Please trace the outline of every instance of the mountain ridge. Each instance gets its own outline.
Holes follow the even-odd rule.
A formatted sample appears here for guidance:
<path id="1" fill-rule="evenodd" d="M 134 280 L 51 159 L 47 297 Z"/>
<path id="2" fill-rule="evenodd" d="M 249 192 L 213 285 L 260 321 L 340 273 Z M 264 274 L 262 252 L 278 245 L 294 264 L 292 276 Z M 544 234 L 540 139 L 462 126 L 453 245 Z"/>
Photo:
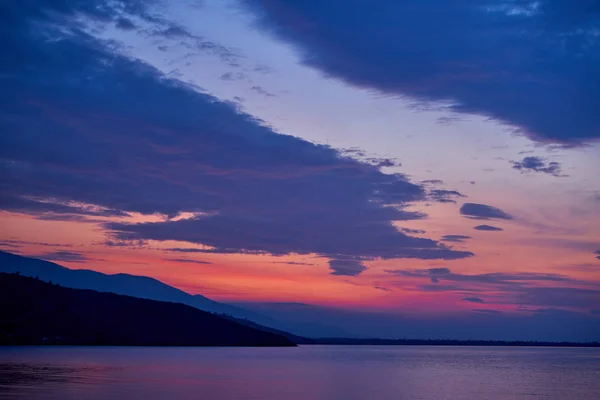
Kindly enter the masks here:
<path id="1" fill-rule="evenodd" d="M 250 319 L 258 323 L 268 323 L 270 319 L 252 311 L 222 303 L 217 302 L 199 294 L 193 295 L 151 277 L 124 273 L 108 274 L 86 269 L 70 269 L 53 262 L 14 254 L 8 252 L 0 251 L 0 272 L 11 273 L 19 272 L 22 276 L 36 277 L 45 281 L 51 281 L 75 289 L 88 289 L 131 296 L 146 299 L 183 303 L 201 310 L 218 314 L 226 314 L 239 319 Z"/>
<path id="2" fill-rule="evenodd" d="M 0 273 L 0 345 L 38 345 L 42 344 L 65 345 L 170 346 L 296 346 L 293 342 L 281 335 L 254 328 L 185 304 L 152 300 L 86 289 L 73 289 L 18 274 Z"/>

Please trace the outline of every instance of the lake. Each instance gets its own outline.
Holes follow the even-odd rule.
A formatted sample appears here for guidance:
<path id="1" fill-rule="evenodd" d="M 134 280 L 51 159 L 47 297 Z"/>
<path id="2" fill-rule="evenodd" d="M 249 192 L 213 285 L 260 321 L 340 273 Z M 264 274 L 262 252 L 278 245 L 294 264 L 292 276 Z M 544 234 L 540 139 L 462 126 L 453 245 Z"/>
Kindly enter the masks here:
<path id="1" fill-rule="evenodd" d="M 551 399 L 600 400 L 600 348 L 433 347 L 385 346 L 301 346 L 297 348 L 165 348 L 117 347 L 0 347 L 0 398 L 29 399 L 183 399 L 232 400 L 249 399 L 272 400 L 377 400 L 381 399 L 408 400 L 476 400 Z"/>

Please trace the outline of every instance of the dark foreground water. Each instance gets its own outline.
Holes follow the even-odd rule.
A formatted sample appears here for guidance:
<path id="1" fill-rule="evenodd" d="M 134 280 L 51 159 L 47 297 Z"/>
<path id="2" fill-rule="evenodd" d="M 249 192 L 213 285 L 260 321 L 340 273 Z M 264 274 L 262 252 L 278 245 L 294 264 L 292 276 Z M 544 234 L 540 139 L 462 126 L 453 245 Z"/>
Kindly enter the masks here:
<path id="1" fill-rule="evenodd" d="M 600 349 L 451 347 L 302 346 L 297 348 L 227 348 L 49 347 L 0 347 L 0 397 L 24 399 L 196 399 L 219 400 L 223 399 L 298 400 L 378 400 L 382 399 L 407 400 L 510 400 L 515 399 L 600 400 Z"/>

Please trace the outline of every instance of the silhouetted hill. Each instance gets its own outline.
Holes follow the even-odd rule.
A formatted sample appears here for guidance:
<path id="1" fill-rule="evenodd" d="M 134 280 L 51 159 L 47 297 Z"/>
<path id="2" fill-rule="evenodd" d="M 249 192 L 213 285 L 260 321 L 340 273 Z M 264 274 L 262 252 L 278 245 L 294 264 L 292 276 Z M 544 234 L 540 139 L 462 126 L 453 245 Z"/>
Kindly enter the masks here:
<path id="1" fill-rule="evenodd" d="M 67 268 L 52 262 L 17 255 L 6 252 L 0 250 L 0 272 L 11 273 L 19 272 L 22 276 L 37 277 L 41 280 L 53 282 L 65 287 L 80 289 L 88 289 L 119 294 L 148 299 L 181 303 L 206 311 L 225 316 L 239 323 L 269 332 L 281 334 L 298 343 L 305 343 L 307 339 L 287 332 L 285 330 L 303 331 L 302 326 L 297 326 L 290 322 L 283 323 L 272 318 L 251 310 L 214 301 L 201 295 L 192 295 L 150 277 L 131 275 L 122 273 L 110 275 L 90 270 L 79 270 Z M 340 334 L 340 332 L 325 331 L 329 334 Z"/>
<path id="2" fill-rule="evenodd" d="M 295 346 L 292 342 L 283 336 L 259 330 L 183 304 L 157 301 L 89 290 L 67 288 L 32 278 L 12 274 L 0 273 L 0 344 L 58 344 L 81 345 L 146 345 L 169 346 Z"/>
<path id="3" fill-rule="evenodd" d="M 75 270 L 66 268 L 55 263 L 0 251 L 0 272 L 11 273 L 19 272 L 22 276 L 37 277 L 44 281 L 52 281 L 66 287 L 80 289 L 88 289 L 125 295 L 141 298 L 181 303 L 206 311 L 219 314 L 225 314 L 242 319 L 248 319 L 263 324 L 270 324 L 270 319 L 254 312 L 214 301 L 201 295 L 192 295 L 149 277 L 131 275 L 122 273 L 111 275 L 89 270 Z"/>
<path id="4" fill-rule="evenodd" d="M 249 320 L 241 319 L 237 319 L 233 317 L 228 316 L 224 316 L 224 317 L 241 324 L 247 326 L 260 330 L 280 335 L 285 337 L 294 343 L 298 345 L 305 344 L 317 344 L 313 339 L 306 337 L 299 336 L 286 331 L 274 328 L 261 325 L 253 322 Z"/>

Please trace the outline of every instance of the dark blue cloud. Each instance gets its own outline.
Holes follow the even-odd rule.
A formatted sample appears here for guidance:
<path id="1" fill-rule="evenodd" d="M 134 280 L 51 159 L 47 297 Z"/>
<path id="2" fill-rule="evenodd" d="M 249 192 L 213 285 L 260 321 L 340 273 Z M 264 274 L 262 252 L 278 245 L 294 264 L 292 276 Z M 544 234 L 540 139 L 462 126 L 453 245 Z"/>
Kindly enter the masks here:
<path id="1" fill-rule="evenodd" d="M 69 201 L 45 197 L 30 197 L 28 196 L 7 191 L 5 192 L 0 192 L 0 205 L 3 209 L 18 212 L 24 212 L 44 218 L 58 220 L 68 220 L 79 217 L 86 216 L 113 217 L 124 217 L 130 215 L 126 212 L 112 208 L 98 207 L 73 203 Z M 5 170 L 11 172 L 17 168 L 7 163 L 3 166 L 0 166 L 0 171 Z M 50 216 L 45 213 L 52 213 Z"/>
<path id="2" fill-rule="evenodd" d="M 430 198 L 435 201 L 445 203 L 457 203 L 452 197 L 467 197 L 460 192 L 453 190 L 434 189 L 428 192 Z"/>
<path id="3" fill-rule="evenodd" d="M 503 231 L 503 229 L 501 228 L 488 225 L 479 225 L 474 227 L 475 230 L 484 231 Z"/>
<path id="4" fill-rule="evenodd" d="M 400 228 L 401 231 L 408 234 L 425 234 L 426 232 L 426 231 L 418 229 L 402 228 Z"/>
<path id="5" fill-rule="evenodd" d="M 162 260 L 173 262 L 184 263 L 206 264 L 213 264 L 210 262 L 196 260 L 177 258 L 167 258 Z"/>
<path id="6" fill-rule="evenodd" d="M 491 219 L 495 219 L 512 220 L 513 217 L 498 208 L 491 206 L 482 204 L 472 203 L 465 203 L 460 209 L 460 214 L 469 218 L 485 220 Z"/>
<path id="7" fill-rule="evenodd" d="M 464 242 L 472 238 L 470 236 L 462 235 L 445 235 L 439 240 L 449 242 Z"/>
<path id="8" fill-rule="evenodd" d="M 137 27 L 130 19 L 122 17 L 117 19 L 116 26 L 120 29 L 128 31 L 133 30 L 135 30 Z"/>
<path id="9" fill-rule="evenodd" d="M 600 303 L 600 290 L 589 282 L 574 279 L 564 275 L 549 273 L 536 273 L 528 272 L 469 274 L 456 273 L 446 268 L 435 268 L 431 269 L 408 269 L 386 270 L 386 272 L 401 277 L 429 279 L 433 284 L 417 286 L 415 290 L 422 291 L 451 292 L 461 294 L 484 292 L 488 293 L 493 289 L 495 301 L 488 300 L 487 303 L 573 308 L 588 309 Z M 404 286 L 404 282 L 397 282 L 399 286 Z M 545 286 L 539 286 L 542 282 Z"/>
<path id="10" fill-rule="evenodd" d="M 491 309 L 474 309 L 473 312 L 479 313 L 487 315 L 500 315 L 504 314 L 500 311 Z"/>
<path id="11" fill-rule="evenodd" d="M 294 265 L 305 266 L 312 266 L 315 264 L 300 262 L 292 262 L 294 261 L 286 262 L 279 262 L 275 261 L 277 262 L 273 262 L 271 263 L 278 264 Z"/>
<path id="12" fill-rule="evenodd" d="M 496 273 L 474 274 L 470 275 L 454 273 L 449 268 L 433 268 L 429 269 L 385 270 L 385 272 L 395 275 L 409 277 L 427 278 L 431 279 L 435 278 L 436 282 L 440 281 L 461 282 L 468 282 L 501 285 L 511 285 L 515 283 L 530 281 L 528 282 L 540 281 L 555 282 L 576 283 L 579 282 L 563 275 L 548 273 L 532 273 L 526 272 L 504 273 L 500 272 Z"/>
<path id="13" fill-rule="evenodd" d="M 18 247 L 22 247 L 28 245 L 38 246 L 51 247 L 74 247 L 70 244 L 63 244 L 53 243 L 41 242 L 18 240 L 6 239 L 8 240 L 0 240 L 0 245 L 9 245 Z"/>
<path id="14" fill-rule="evenodd" d="M 0 209 L 42 215 L 124 216 L 131 212 L 166 215 L 164 222 L 134 224 L 114 223 L 106 225 L 111 232 L 110 243 L 136 245 L 150 239 L 184 241 L 209 246 L 204 252 L 223 253 L 320 254 L 336 260 L 403 257 L 430 259 L 453 259 L 471 256 L 470 252 L 456 251 L 431 239 L 411 237 L 395 228 L 394 221 L 425 218 L 424 214 L 405 210 L 408 204 L 432 199 L 425 189 L 401 174 L 383 174 L 379 166 L 347 157 L 334 149 L 275 132 L 231 105 L 220 101 L 178 81 L 168 79 L 149 66 L 112 53 L 110 47 L 84 34 L 74 16 L 110 22 L 131 14 L 155 23 L 159 19 L 145 8 L 148 2 L 136 1 L 17 1 L 1 14 L 2 43 L 6 60 L 0 65 L 0 83 L 3 89 L 0 98 L 0 161 Z M 171 25 L 164 34 L 184 36 L 187 32 Z M 172 219 L 183 211 L 197 214 L 192 219 Z"/>
<path id="15" fill-rule="evenodd" d="M 392 290 L 384 287 L 378 286 L 374 286 L 375 289 L 382 291 L 390 292 Z"/>
<path id="16" fill-rule="evenodd" d="M 588 309 L 595 306 L 600 303 L 600 290 L 595 289 L 557 286 L 551 287 L 530 287 L 520 288 L 514 291 L 514 296 L 511 300 L 518 304 L 551 307 L 559 307 Z"/>
<path id="17" fill-rule="evenodd" d="M 357 260 L 339 259 L 333 259 L 329 261 L 330 269 L 332 270 L 331 275 L 353 276 L 357 276 L 367 269 L 361 262 Z"/>
<path id="18" fill-rule="evenodd" d="M 492 0 L 476 1 L 454 0 L 379 0 L 331 0 L 295 1 L 245 0 L 251 10 L 258 16 L 261 27 L 296 46 L 306 64 L 358 86 L 375 88 L 383 92 L 408 96 L 419 102 L 450 101 L 455 112 L 481 114 L 513 125 L 535 140 L 573 145 L 600 138 L 600 83 L 596 77 L 600 67 L 600 2 L 564 0 Z"/>
<path id="19" fill-rule="evenodd" d="M 478 297 L 467 297 L 462 299 L 464 301 L 476 303 L 484 303 L 486 302 L 482 299 Z"/>
<path id="20" fill-rule="evenodd" d="M 33 255 L 30 257 L 51 261 L 67 262 L 84 263 L 90 259 L 85 255 L 83 253 L 70 251 L 56 251 L 52 252 L 44 253 L 41 254 Z"/>
<path id="21" fill-rule="evenodd" d="M 539 157 L 533 156 L 524 157 L 521 161 L 512 161 L 511 163 L 513 168 L 518 170 L 523 173 L 528 172 L 539 172 L 549 174 L 558 177 L 566 177 L 567 175 L 562 175 L 561 164 L 558 162 L 551 162 L 547 163 L 545 159 Z"/>
<path id="22" fill-rule="evenodd" d="M 599 250 L 595 252 L 596 257 L 599 261 L 600 259 L 600 250 Z"/>

